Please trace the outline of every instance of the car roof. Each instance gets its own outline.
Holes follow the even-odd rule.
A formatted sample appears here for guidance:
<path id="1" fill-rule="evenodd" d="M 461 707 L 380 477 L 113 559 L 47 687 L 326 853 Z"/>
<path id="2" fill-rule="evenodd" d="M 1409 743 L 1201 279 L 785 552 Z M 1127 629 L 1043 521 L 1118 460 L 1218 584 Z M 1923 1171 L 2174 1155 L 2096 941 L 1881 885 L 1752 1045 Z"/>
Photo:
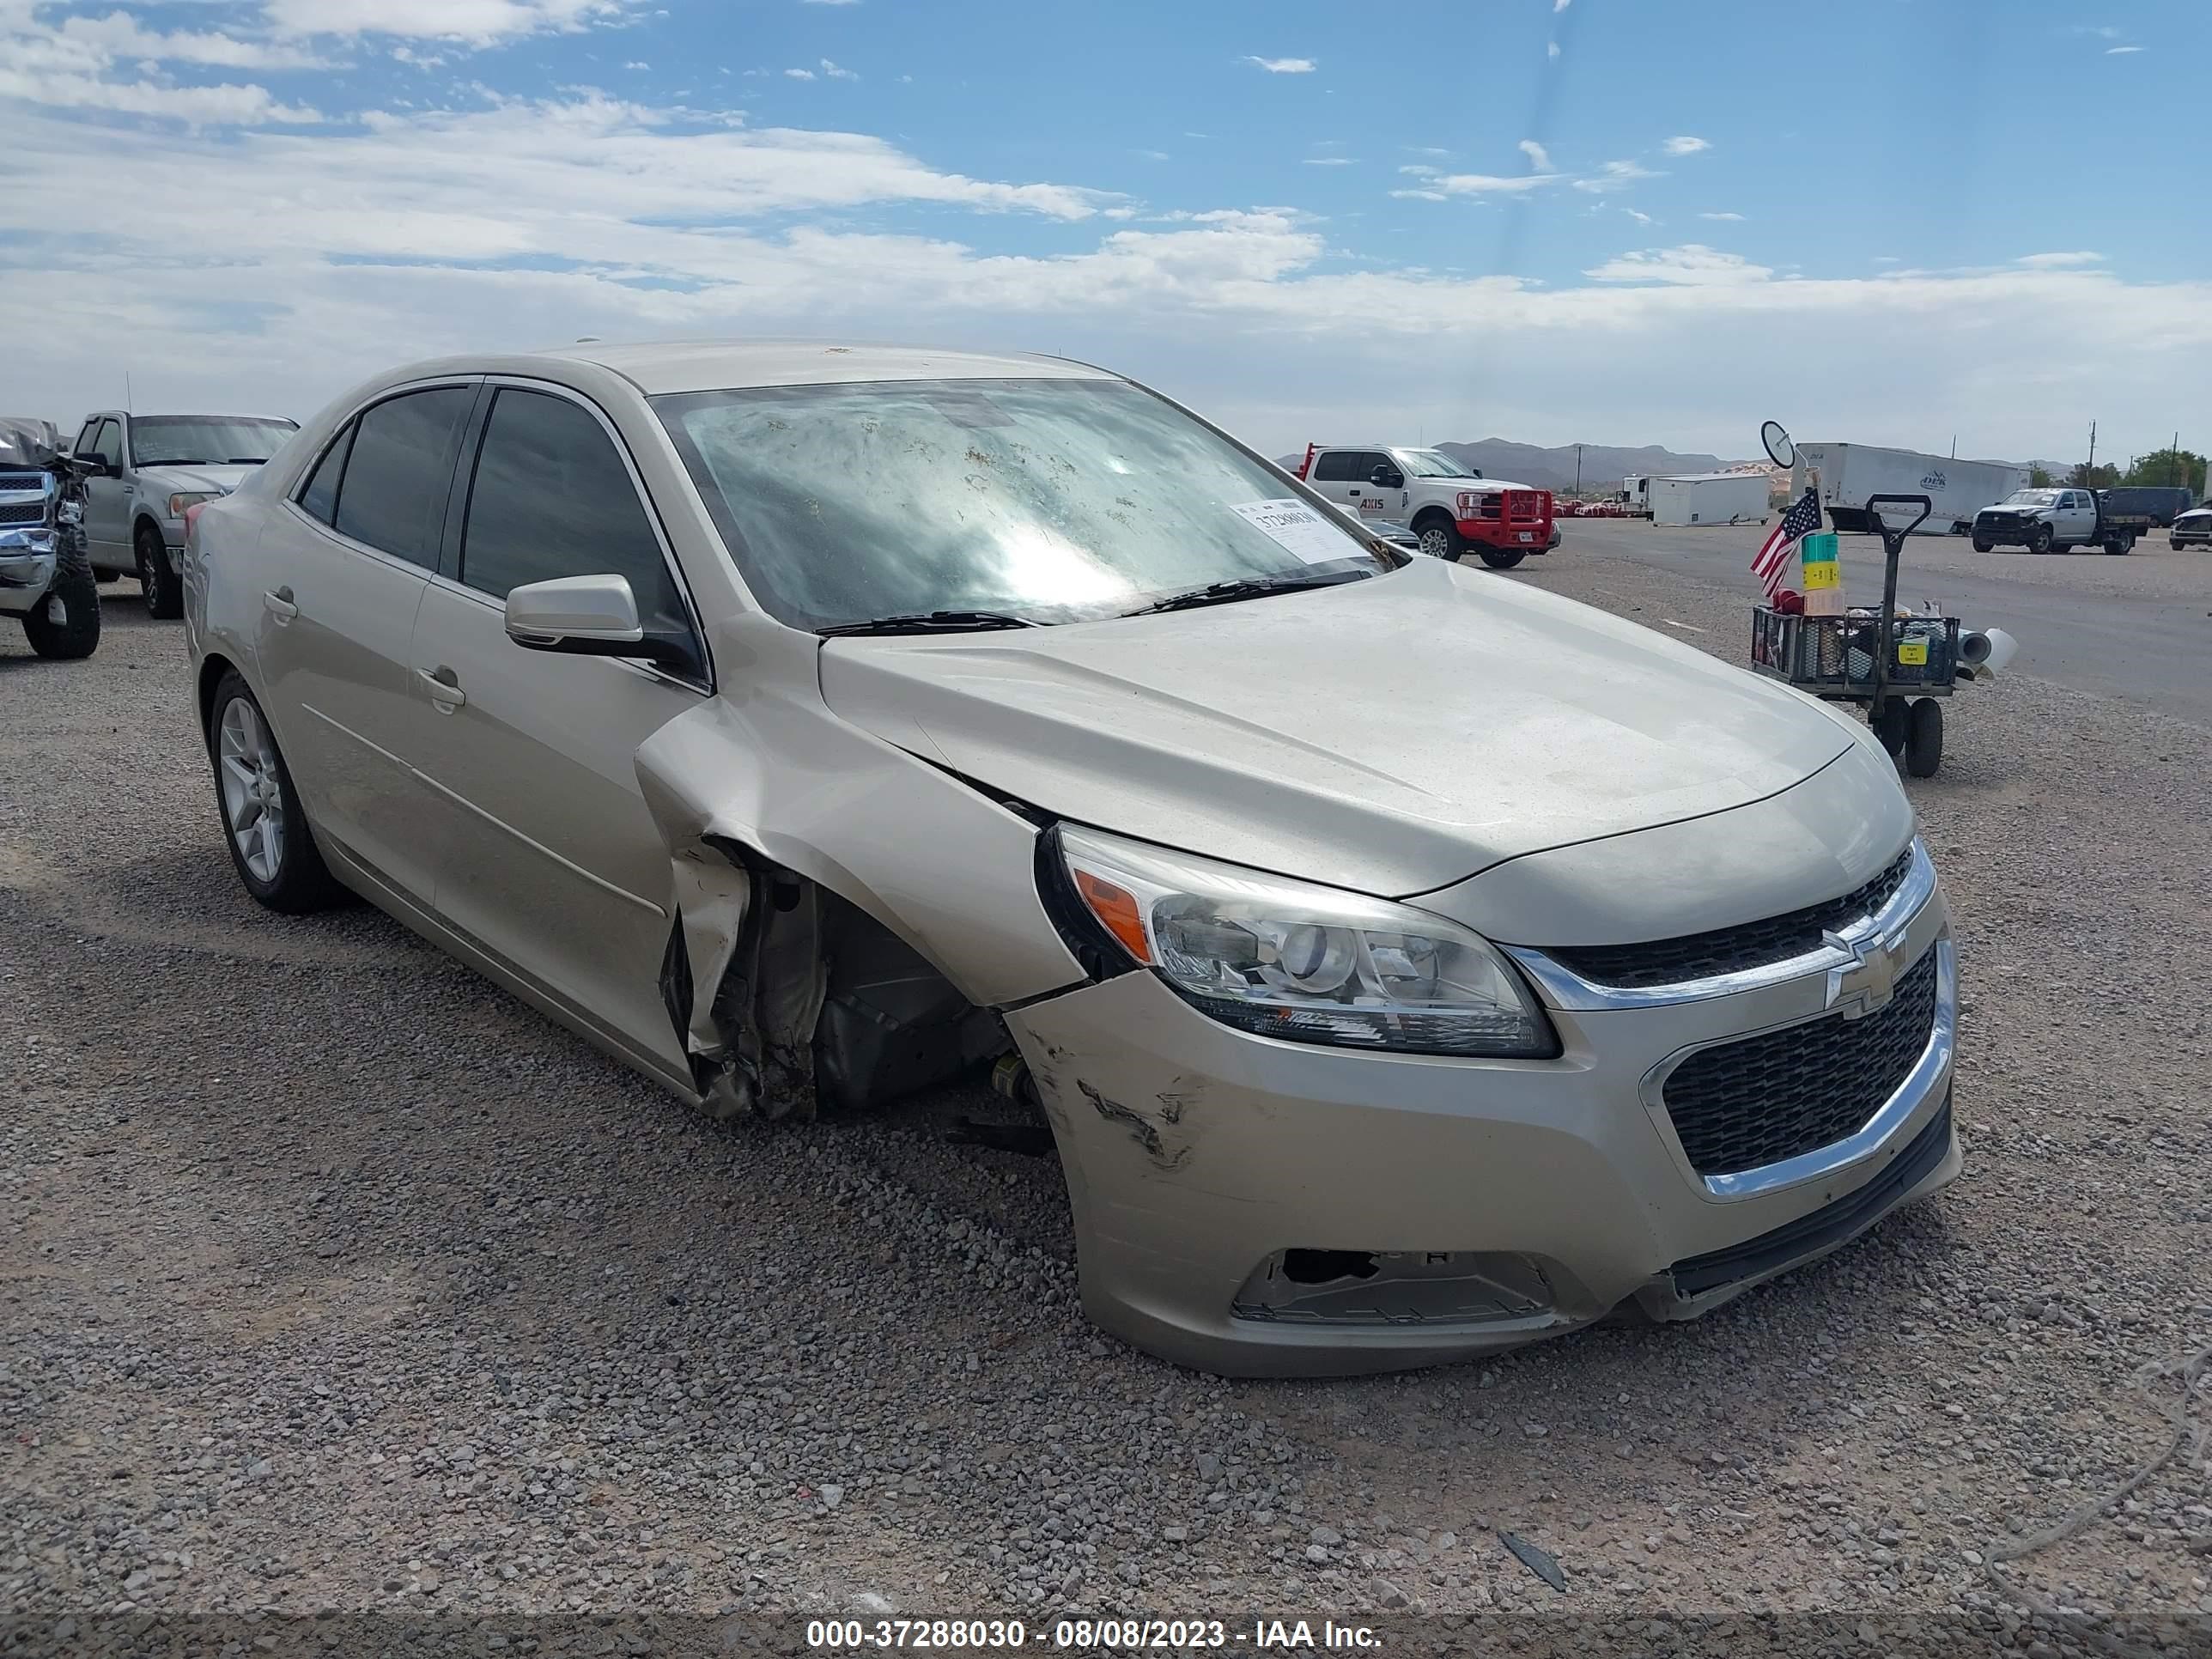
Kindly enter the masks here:
<path id="1" fill-rule="evenodd" d="M 537 353 L 535 356 L 596 365 L 622 374 L 647 396 L 734 388 L 915 380 L 1008 378 L 1092 380 L 1119 379 L 1107 371 L 1062 359 L 1023 353 L 991 353 L 836 340 L 704 339 L 633 343 L 582 342 Z"/>

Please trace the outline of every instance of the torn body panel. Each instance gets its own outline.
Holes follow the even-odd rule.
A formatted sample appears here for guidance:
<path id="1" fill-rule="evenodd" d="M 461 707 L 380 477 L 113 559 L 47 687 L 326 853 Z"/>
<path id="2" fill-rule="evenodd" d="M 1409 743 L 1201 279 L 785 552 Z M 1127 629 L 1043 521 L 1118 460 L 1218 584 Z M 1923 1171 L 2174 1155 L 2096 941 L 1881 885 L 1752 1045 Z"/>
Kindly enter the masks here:
<path id="1" fill-rule="evenodd" d="M 1036 826 L 934 766 L 848 725 L 806 696 L 817 641 L 777 626 L 731 623 L 716 642 L 717 662 L 750 665 L 761 692 L 707 701 L 657 730 L 635 753 L 639 788 L 668 849 L 675 922 L 661 977 L 663 995 L 702 1099 L 716 1115 L 811 1115 L 817 1103 L 864 1104 L 935 1081 L 1005 1047 L 992 1006 L 1058 990 L 1083 978 L 1035 890 Z"/>

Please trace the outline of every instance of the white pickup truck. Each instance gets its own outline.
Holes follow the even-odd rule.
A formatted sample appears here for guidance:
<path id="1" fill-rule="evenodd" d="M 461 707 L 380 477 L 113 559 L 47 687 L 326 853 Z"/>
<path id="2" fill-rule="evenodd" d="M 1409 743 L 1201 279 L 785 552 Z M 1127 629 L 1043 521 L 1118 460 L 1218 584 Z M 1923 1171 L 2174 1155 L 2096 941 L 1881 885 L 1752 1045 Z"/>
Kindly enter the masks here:
<path id="1" fill-rule="evenodd" d="M 1369 522 L 1393 522 L 1408 525 L 1425 552 L 1455 562 L 1471 547 L 1492 568 L 1512 568 L 1531 553 L 1542 554 L 1558 543 L 1551 492 L 1500 479 L 1486 479 L 1436 450 L 1383 445 L 1327 446 L 1310 444 L 1296 474 L 1331 501 Z"/>
<path id="2" fill-rule="evenodd" d="M 1972 544 L 1978 553 L 2002 546 L 2023 547 L 2032 553 L 2062 551 L 2085 545 L 2101 544 L 2107 555 L 2126 555 L 2152 522 L 2149 514 L 2109 512 L 2102 491 L 2071 487 L 2021 489 L 1977 513 L 1971 526 Z"/>

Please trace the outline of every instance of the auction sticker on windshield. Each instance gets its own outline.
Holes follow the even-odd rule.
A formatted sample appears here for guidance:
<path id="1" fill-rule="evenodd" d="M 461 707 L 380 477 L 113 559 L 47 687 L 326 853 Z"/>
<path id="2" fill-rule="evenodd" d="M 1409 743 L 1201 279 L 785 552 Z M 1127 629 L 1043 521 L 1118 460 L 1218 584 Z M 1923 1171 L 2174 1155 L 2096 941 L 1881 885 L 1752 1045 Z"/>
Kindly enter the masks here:
<path id="1" fill-rule="evenodd" d="M 1359 544 L 1297 499 L 1285 498 L 1229 504 L 1232 511 L 1301 559 L 1310 563 L 1325 563 L 1359 556 Z"/>

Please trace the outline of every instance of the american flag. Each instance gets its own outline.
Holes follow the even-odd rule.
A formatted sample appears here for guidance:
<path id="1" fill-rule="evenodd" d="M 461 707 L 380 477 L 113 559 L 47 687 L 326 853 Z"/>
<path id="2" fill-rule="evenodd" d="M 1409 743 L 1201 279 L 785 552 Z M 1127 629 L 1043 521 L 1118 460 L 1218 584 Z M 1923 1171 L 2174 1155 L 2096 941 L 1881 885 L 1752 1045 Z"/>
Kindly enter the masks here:
<path id="1" fill-rule="evenodd" d="M 1788 508 L 1752 562 L 1752 572 L 1759 579 L 1771 604 L 1782 590 L 1789 564 L 1800 540 L 1820 527 L 1821 514 L 1815 491 L 1808 486 L 1802 495 Z"/>

